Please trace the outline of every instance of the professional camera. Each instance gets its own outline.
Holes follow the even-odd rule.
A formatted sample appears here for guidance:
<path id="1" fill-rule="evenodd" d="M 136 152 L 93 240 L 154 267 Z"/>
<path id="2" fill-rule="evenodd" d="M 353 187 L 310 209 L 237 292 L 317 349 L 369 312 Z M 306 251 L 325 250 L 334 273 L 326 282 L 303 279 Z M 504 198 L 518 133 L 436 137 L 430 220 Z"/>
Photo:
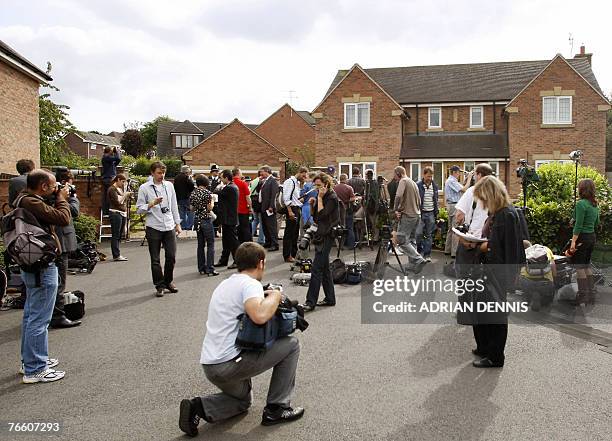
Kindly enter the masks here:
<path id="1" fill-rule="evenodd" d="M 63 189 L 64 187 L 68 187 L 69 191 L 69 195 L 70 197 L 74 197 L 76 194 L 76 186 L 68 183 L 63 184 L 59 183 L 58 184 L 58 191 Z"/>
<path id="2" fill-rule="evenodd" d="M 583 152 L 580 150 L 575 150 L 570 153 L 569 156 L 570 159 L 575 162 L 579 162 L 581 159 L 583 155 Z"/>
<path id="3" fill-rule="evenodd" d="M 460 233 L 467 234 L 469 231 L 469 225 L 467 224 L 462 224 L 455 227 Z"/>
<path id="4" fill-rule="evenodd" d="M 296 259 L 296 260 L 292 265 L 290 269 L 292 271 L 293 271 L 301 273 L 310 273 L 312 268 L 312 261 L 309 257 L 305 259 Z"/>
<path id="5" fill-rule="evenodd" d="M 269 283 L 263 286 L 264 291 L 273 290 L 283 291 L 282 284 Z"/>
<path id="6" fill-rule="evenodd" d="M 170 208 L 168 207 L 161 207 L 161 212 L 165 214 L 166 213 L 170 212 Z"/>
<path id="7" fill-rule="evenodd" d="M 139 183 L 137 180 L 130 178 L 129 178 L 127 182 L 127 186 L 128 190 L 129 191 L 133 193 L 137 193 L 139 188 Z"/>
<path id="8" fill-rule="evenodd" d="M 317 224 L 313 223 L 304 233 L 298 244 L 298 248 L 301 250 L 305 250 L 308 249 L 310 243 L 315 233 L 317 232 L 318 228 Z"/>
<path id="9" fill-rule="evenodd" d="M 345 227 L 341 225 L 337 225 L 337 226 L 332 227 L 331 232 L 332 230 L 332 235 L 335 239 L 339 239 L 347 235 L 348 231 L 349 230 Z"/>
<path id="10" fill-rule="evenodd" d="M 381 240 L 390 240 L 392 236 L 392 229 L 390 225 L 382 225 L 380 229 L 379 228 L 379 233 Z"/>

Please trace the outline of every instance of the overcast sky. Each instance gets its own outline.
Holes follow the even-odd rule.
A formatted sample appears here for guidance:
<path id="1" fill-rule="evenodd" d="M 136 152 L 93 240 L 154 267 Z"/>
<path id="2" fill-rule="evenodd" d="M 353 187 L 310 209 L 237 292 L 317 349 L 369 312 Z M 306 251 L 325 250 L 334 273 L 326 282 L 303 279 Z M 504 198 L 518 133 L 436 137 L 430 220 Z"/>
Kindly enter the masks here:
<path id="1" fill-rule="evenodd" d="M 71 107 L 70 118 L 80 130 L 120 131 L 126 121 L 147 121 L 165 113 L 175 119 L 208 122 L 225 122 L 237 117 L 245 123 L 259 123 L 289 99 L 289 90 L 294 90 L 292 104 L 298 110 L 312 110 L 322 98 L 337 70 L 359 63 L 363 68 L 460 63 L 551 59 L 557 52 L 571 58 L 583 42 L 593 55 L 593 69 L 603 91 L 608 95 L 612 92 L 612 1 L 465 0 L 445 1 L 379 0 L 375 1 L 317 0 L 295 2 L 290 0 L 222 1 L 168 0 L 0 0 L 0 39 L 44 70 L 47 60 L 52 63 L 53 84 L 62 90 L 53 99 Z M 573 54 L 568 39 L 570 32 L 574 39 Z"/>

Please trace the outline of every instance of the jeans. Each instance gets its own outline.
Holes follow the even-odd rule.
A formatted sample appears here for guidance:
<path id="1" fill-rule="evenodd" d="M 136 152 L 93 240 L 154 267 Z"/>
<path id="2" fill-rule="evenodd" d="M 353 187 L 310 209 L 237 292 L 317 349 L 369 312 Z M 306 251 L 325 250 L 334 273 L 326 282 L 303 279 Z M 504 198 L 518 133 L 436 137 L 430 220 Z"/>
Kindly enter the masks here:
<path id="1" fill-rule="evenodd" d="M 406 241 L 399 246 L 402 252 L 408 256 L 410 263 L 418 263 L 424 259 L 417 251 L 415 247 L 410 240 L 411 236 L 413 236 L 420 221 L 419 215 L 409 216 L 403 213 L 398 225 L 397 231 L 404 234 Z"/>
<path id="2" fill-rule="evenodd" d="M 118 212 L 110 211 L 109 214 L 111 225 L 112 237 L 111 242 L 111 246 L 112 254 L 113 258 L 117 258 L 121 255 L 119 247 L 121 238 L 127 219 Z"/>
<path id="3" fill-rule="evenodd" d="M 43 371 L 47 368 L 48 352 L 48 326 L 51 320 L 57 292 L 58 282 L 58 273 L 56 265 L 51 263 L 49 267 L 40 271 L 40 286 L 36 286 L 36 274 L 21 271 L 21 276 L 26 286 L 27 295 L 23 313 L 21 337 L 21 357 L 23 361 L 26 375 L 33 375 Z"/>
<path id="4" fill-rule="evenodd" d="M 242 351 L 238 358 L 222 363 L 202 366 L 208 380 L 219 388 L 222 392 L 200 398 L 204 412 L 203 418 L 208 422 L 216 422 L 230 418 L 244 412 L 251 406 L 252 398 L 252 387 L 251 378 L 272 369 L 272 373 L 267 396 L 267 404 L 275 404 L 284 407 L 289 407 L 295 386 L 295 379 L 300 350 L 299 340 L 292 336 L 279 338 L 266 352 Z"/>
<path id="5" fill-rule="evenodd" d="M 146 227 L 146 233 L 151 263 L 151 270 L 153 282 L 156 288 L 165 288 L 169 287 L 173 280 L 173 274 L 175 262 L 176 250 L 176 237 L 175 230 L 161 231 L 154 229 L 150 227 Z M 162 271 L 160 260 L 161 245 L 163 244 L 165 252 L 165 261 L 164 270 Z"/>
<path id="6" fill-rule="evenodd" d="M 190 210 L 190 206 L 189 199 L 181 199 L 177 201 L 180 219 L 181 219 L 181 228 L 185 230 L 190 230 L 193 228 L 194 218 L 194 213 Z"/>
<path id="7" fill-rule="evenodd" d="M 324 294 L 327 301 L 332 304 L 336 304 L 335 291 L 330 266 L 329 257 L 333 243 L 333 239 L 329 236 L 325 236 L 323 244 L 315 246 L 316 251 L 311 270 L 311 278 L 308 289 L 306 303 L 315 306 L 318 300 L 321 285 L 323 285 Z"/>
<path id="8" fill-rule="evenodd" d="M 62 316 L 64 316 L 64 299 L 63 294 L 65 291 L 66 286 L 67 272 L 69 261 L 69 253 L 63 253 L 56 259 L 56 263 L 58 274 L 58 285 L 56 294 L 56 298 L 52 316 L 52 320 L 61 319 Z"/>
<path id="9" fill-rule="evenodd" d="M 210 219 L 203 219 L 197 232 L 198 247 L 197 250 L 197 261 L 198 271 L 201 272 L 212 273 L 214 270 L 213 266 L 214 260 L 214 241 L 215 237 L 213 224 Z"/>
<path id="10" fill-rule="evenodd" d="M 433 238 L 433 233 L 435 230 L 435 220 L 434 211 L 422 212 L 420 221 L 416 231 L 417 249 L 424 257 L 428 257 L 431 255 Z"/>
<path id="11" fill-rule="evenodd" d="M 265 236 L 263 228 L 263 224 L 261 221 L 261 213 L 257 212 L 253 212 L 253 219 L 251 224 L 252 234 L 255 235 L 259 225 L 259 230 L 257 243 L 261 244 L 262 246 L 265 242 Z"/>

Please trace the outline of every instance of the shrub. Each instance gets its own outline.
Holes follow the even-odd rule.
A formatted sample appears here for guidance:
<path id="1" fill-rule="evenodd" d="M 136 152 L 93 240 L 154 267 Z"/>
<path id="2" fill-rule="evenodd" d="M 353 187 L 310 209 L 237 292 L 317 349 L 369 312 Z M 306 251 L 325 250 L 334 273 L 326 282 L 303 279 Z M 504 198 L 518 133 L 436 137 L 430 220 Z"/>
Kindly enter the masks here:
<path id="1" fill-rule="evenodd" d="M 181 166 L 183 165 L 183 161 L 179 158 L 175 158 L 167 157 L 160 160 L 167 166 L 166 174 L 166 178 L 169 179 L 176 177 L 180 172 Z"/>
<path id="2" fill-rule="evenodd" d="M 97 219 L 91 216 L 85 214 L 81 214 L 76 218 L 74 220 L 74 224 L 76 233 L 82 241 L 88 240 L 92 242 L 97 242 L 98 238 L 98 229 L 99 223 Z"/>
<path id="3" fill-rule="evenodd" d="M 143 156 L 136 158 L 131 168 L 130 173 L 133 175 L 146 176 L 150 176 L 150 167 L 153 161 Z"/>

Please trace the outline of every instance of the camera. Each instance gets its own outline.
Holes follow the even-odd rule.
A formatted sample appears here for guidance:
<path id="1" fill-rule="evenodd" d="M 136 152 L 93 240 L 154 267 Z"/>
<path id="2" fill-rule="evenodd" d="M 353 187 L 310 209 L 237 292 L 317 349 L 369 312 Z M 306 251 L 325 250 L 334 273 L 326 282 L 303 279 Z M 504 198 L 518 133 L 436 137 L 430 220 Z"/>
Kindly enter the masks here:
<path id="1" fill-rule="evenodd" d="M 583 153 L 581 150 L 575 150 L 570 153 L 569 156 L 570 159 L 575 162 L 579 162 L 581 160 Z"/>
<path id="2" fill-rule="evenodd" d="M 331 228 L 332 235 L 335 239 L 339 239 L 343 237 L 348 234 L 348 229 L 341 225 L 338 225 Z"/>
<path id="3" fill-rule="evenodd" d="M 269 283 L 263 286 L 264 291 L 271 290 L 277 290 L 282 292 L 283 291 L 282 284 L 274 283 Z"/>
<path id="4" fill-rule="evenodd" d="M 137 180 L 130 178 L 129 178 L 127 182 L 127 187 L 129 191 L 133 193 L 137 193 L 139 188 L 139 184 Z"/>
<path id="5" fill-rule="evenodd" d="M 301 273 L 310 273 L 312 268 L 312 261 L 309 257 L 305 259 L 296 259 L 296 260 L 291 267 L 291 271 L 295 271 Z"/>
<path id="6" fill-rule="evenodd" d="M 69 189 L 69 196 L 72 197 L 76 195 L 76 186 L 68 183 L 63 183 L 65 184 L 58 183 L 58 187 L 57 185 L 58 191 L 59 191 L 66 187 Z"/>
<path id="7" fill-rule="evenodd" d="M 460 232 L 464 234 L 467 234 L 469 231 L 469 225 L 464 223 L 464 224 L 459 225 L 456 227 L 455 228 Z"/>
<path id="8" fill-rule="evenodd" d="M 169 212 L 170 210 L 170 208 L 168 207 L 161 207 L 161 212 L 164 213 L 164 214 Z"/>
<path id="9" fill-rule="evenodd" d="M 298 244 L 298 248 L 301 250 L 306 250 L 309 246 L 312 239 L 315 233 L 317 232 L 318 228 L 317 224 L 312 224 L 304 233 Z"/>
<path id="10" fill-rule="evenodd" d="M 390 240 L 392 236 L 392 229 L 390 225 L 382 225 L 379 230 L 379 233 L 381 240 Z"/>

